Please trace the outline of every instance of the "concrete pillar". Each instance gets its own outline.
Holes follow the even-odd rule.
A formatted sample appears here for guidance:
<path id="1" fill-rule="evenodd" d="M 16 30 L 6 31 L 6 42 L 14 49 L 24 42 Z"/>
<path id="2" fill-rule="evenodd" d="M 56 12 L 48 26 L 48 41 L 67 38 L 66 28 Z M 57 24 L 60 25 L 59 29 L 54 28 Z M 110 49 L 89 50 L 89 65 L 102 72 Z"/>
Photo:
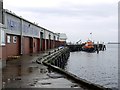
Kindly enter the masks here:
<path id="1" fill-rule="evenodd" d="M 20 53 L 22 56 L 24 48 L 23 47 L 23 38 L 24 40 L 23 35 L 23 20 L 21 18 L 21 53 Z"/>
<path id="2" fill-rule="evenodd" d="M 44 29 L 44 34 L 45 46 L 45 52 L 47 48 L 46 45 L 46 33 Z"/>
<path id="3" fill-rule="evenodd" d="M 43 34 L 45 33 L 41 32 L 40 33 L 40 50 L 43 51 L 43 46 L 44 48 L 43 43 Z"/>
<path id="4" fill-rule="evenodd" d="M 0 23 L 4 24 L 3 23 L 3 0 L 0 0 Z"/>
<path id="5" fill-rule="evenodd" d="M 45 52 L 47 50 L 46 43 L 46 38 L 45 41 Z"/>

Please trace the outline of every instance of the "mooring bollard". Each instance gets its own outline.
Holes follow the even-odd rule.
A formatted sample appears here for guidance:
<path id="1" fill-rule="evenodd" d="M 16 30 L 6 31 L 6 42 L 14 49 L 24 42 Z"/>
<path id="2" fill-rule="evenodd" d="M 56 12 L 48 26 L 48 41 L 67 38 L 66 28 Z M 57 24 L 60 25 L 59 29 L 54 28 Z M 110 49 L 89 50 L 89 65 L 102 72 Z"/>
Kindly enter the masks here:
<path id="1" fill-rule="evenodd" d="M 52 53 L 50 52 L 47 54 L 50 55 Z"/>
<path id="2" fill-rule="evenodd" d="M 97 55 L 99 52 L 99 47 L 96 47 Z"/>

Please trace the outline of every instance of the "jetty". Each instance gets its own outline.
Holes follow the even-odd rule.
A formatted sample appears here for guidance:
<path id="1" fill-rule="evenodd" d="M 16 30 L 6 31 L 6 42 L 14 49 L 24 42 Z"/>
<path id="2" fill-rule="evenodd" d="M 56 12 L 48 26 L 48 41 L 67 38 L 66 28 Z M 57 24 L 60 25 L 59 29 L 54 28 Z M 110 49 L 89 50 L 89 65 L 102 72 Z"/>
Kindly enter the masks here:
<path id="1" fill-rule="evenodd" d="M 78 51 L 83 51 L 82 48 L 83 45 L 84 47 L 84 44 L 73 44 L 69 45 L 65 45 L 70 49 L 71 52 Z M 94 44 L 94 49 L 95 53 L 97 50 L 102 51 L 106 50 L 106 45 L 102 44 Z"/>

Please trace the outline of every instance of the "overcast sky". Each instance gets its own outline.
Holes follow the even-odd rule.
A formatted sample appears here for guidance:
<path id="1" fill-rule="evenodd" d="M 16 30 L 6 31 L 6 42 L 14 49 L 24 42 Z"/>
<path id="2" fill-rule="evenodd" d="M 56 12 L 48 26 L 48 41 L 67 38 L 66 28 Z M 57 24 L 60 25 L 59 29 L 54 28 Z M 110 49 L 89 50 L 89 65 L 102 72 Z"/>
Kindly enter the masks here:
<path id="1" fill-rule="evenodd" d="M 85 41 L 89 38 L 92 38 L 92 40 L 97 41 L 107 42 L 112 41 L 117 41 L 118 39 L 118 1 L 120 0 L 5 0 L 3 1 L 4 9 L 10 10 L 20 16 L 32 22 L 36 22 L 37 23 L 41 26 L 50 30 L 54 32 L 66 33 L 68 39 L 67 41 L 75 42 L 79 40 Z M 91 35 L 89 34 L 92 33 Z"/>

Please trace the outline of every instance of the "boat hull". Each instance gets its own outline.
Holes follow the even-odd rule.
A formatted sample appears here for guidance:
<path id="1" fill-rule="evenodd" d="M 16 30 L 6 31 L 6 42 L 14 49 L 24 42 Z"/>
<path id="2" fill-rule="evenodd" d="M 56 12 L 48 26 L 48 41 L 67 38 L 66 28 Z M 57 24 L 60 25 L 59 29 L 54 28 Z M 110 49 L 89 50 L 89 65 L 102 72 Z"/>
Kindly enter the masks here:
<path id="1" fill-rule="evenodd" d="M 95 48 L 82 48 L 82 51 L 89 52 L 95 52 Z"/>

